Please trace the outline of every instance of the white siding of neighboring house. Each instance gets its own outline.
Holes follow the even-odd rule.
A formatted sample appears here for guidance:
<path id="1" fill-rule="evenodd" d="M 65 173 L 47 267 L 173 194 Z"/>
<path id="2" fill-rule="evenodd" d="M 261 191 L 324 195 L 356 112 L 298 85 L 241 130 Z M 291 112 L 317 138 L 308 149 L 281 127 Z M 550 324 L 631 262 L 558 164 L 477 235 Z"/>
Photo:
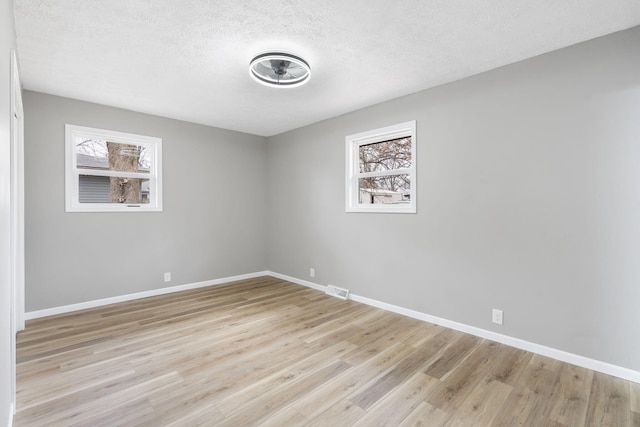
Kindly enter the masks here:
<path id="1" fill-rule="evenodd" d="M 110 189 L 110 178 L 101 176 L 81 175 L 79 181 L 79 199 L 80 203 L 109 203 Z M 108 160 L 105 158 L 100 158 L 82 154 L 77 154 L 77 162 L 80 167 L 86 167 L 89 169 L 108 169 Z M 141 185 L 141 203 L 148 203 L 149 191 L 149 182 L 145 180 Z M 148 171 L 148 169 L 140 168 L 139 171 Z"/>
<path id="2" fill-rule="evenodd" d="M 360 188 L 360 203 L 363 204 L 392 204 L 406 202 L 403 198 L 404 193 L 387 190 L 373 189 L 366 189 Z M 374 200 L 372 203 L 372 195 Z"/>
<path id="3" fill-rule="evenodd" d="M 109 177 L 82 175 L 79 182 L 79 199 L 80 203 L 109 203 L 110 185 L 110 179 Z"/>

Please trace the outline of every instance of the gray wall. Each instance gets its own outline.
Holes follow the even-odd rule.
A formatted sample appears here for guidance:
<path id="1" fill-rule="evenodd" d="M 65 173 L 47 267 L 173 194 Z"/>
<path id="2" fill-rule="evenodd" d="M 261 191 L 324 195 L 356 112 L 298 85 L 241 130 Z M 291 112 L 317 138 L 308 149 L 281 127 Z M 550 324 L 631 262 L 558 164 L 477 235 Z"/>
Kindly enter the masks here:
<path id="1" fill-rule="evenodd" d="M 26 312 L 132 293 L 266 270 L 266 228 L 265 204 L 266 144 L 264 138 L 33 92 L 24 91 L 25 121 Z M 163 139 L 163 212 L 133 213 L 65 213 L 64 172 L 65 123 L 159 137 Z M 172 282 L 163 283 L 163 272 L 172 272 Z"/>
<path id="2" fill-rule="evenodd" d="M 11 309 L 10 286 L 10 235 L 11 231 L 10 220 L 10 128 L 11 124 L 10 103 L 10 50 L 15 47 L 15 31 L 13 15 L 13 3 L 9 0 L 1 0 L 0 5 L 0 424 L 6 423 L 10 416 L 10 406 L 13 401 L 11 393 L 11 342 L 11 321 L 10 317 Z"/>
<path id="3" fill-rule="evenodd" d="M 371 107 L 268 139 L 269 209 L 269 269 L 283 274 L 349 288 L 352 293 L 640 371 L 640 273 L 640 167 L 640 26 L 440 87 Z M 418 131 L 418 211 L 417 215 L 344 213 L 345 135 L 416 119 Z M 491 308 L 504 309 L 504 327 L 491 324 Z M 308 279 L 309 267 L 316 268 L 316 279 Z"/>

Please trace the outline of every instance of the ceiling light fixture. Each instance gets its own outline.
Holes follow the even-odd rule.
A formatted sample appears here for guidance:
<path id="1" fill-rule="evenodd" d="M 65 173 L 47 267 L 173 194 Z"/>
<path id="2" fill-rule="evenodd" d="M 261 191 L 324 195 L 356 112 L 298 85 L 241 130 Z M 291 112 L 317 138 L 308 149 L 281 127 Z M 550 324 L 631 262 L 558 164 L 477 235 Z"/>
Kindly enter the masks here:
<path id="1" fill-rule="evenodd" d="M 250 63 L 250 73 L 253 79 L 268 86 L 289 87 L 294 87 L 299 86 L 307 82 L 310 76 L 310 68 L 307 62 L 298 56 L 281 52 L 268 52 L 259 55 L 252 59 Z"/>

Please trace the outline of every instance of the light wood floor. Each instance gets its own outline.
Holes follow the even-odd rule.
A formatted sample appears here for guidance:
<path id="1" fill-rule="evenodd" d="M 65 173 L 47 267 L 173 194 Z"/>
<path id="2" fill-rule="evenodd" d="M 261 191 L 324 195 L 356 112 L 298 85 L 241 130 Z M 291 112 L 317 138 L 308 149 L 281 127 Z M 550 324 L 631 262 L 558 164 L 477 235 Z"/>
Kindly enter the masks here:
<path id="1" fill-rule="evenodd" d="M 18 337 L 17 414 L 13 426 L 198 426 L 351 426 L 493 426 L 514 425 L 549 426 L 640 426 L 640 385 L 420 321 L 348 301 L 342 301 L 310 289 L 269 277 L 265 277 L 29 321 Z"/>

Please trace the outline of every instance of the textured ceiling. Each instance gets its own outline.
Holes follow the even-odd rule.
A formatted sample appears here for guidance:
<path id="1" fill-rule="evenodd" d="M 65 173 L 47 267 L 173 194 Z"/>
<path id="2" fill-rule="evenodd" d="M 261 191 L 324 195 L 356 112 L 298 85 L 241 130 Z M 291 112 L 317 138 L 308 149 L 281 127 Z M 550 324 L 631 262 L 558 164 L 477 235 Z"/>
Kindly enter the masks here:
<path id="1" fill-rule="evenodd" d="M 640 0 L 244 0 L 14 0 L 19 60 L 24 88 L 258 135 L 269 136 L 381 102 L 640 24 Z M 299 88 L 276 89 L 258 84 L 249 77 L 248 64 L 255 54 L 274 49 L 290 51 L 304 57 L 313 69 L 309 83 Z"/>

